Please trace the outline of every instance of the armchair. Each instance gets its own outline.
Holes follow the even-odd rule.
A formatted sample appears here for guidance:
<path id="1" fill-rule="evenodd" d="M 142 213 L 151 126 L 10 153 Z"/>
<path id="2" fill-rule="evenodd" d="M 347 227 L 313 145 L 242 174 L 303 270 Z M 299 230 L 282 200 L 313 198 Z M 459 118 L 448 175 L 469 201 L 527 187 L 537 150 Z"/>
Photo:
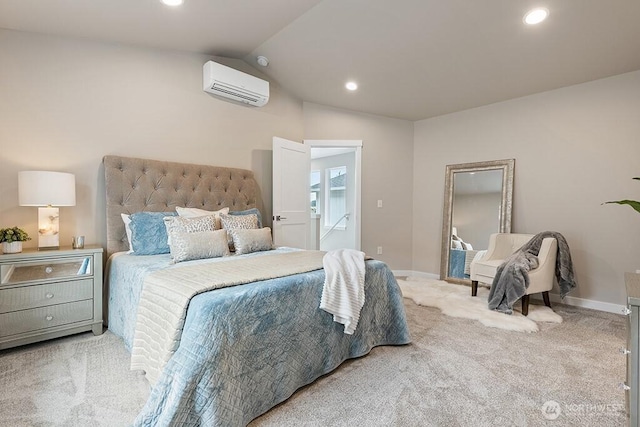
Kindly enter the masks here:
<path id="1" fill-rule="evenodd" d="M 473 262 L 470 267 L 470 276 L 472 283 L 472 296 L 477 296 L 477 288 L 479 282 L 491 285 L 496 274 L 498 267 L 512 254 L 535 236 L 531 234 L 496 233 L 490 236 L 489 246 L 485 255 L 480 259 Z M 536 293 L 542 293 L 545 305 L 550 307 L 549 292 L 553 287 L 555 272 L 555 267 L 558 248 L 557 239 L 548 237 L 543 239 L 538 256 L 539 264 L 538 268 L 529 271 L 529 285 L 522 299 L 522 315 L 528 315 L 529 295 Z"/>

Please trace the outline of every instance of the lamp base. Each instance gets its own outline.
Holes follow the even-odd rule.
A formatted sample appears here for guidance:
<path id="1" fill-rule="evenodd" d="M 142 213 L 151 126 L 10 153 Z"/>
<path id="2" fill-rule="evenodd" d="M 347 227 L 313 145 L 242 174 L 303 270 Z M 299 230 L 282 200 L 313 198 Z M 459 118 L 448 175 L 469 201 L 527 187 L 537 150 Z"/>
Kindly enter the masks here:
<path id="1" fill-rule="evenodd" d="M 59 249 L 59 208 L 53 207 L 38 207 L 38 250 L 54 250 Z"/>

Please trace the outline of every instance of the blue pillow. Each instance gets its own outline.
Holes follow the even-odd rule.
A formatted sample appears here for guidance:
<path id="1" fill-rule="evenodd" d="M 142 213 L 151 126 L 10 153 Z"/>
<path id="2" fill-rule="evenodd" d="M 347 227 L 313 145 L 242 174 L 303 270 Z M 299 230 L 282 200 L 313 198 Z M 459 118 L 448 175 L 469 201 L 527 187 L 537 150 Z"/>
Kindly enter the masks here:
<path id="1" fill-rule="evenodd" d="M 163 218 L 167 216 L 176 216 L 177 212 L 138 212 L 130 215 L 131 220 L 130 227 L 132 235 L 131 240 L 133 255 L 151 255 L 169 253 L 170 249 L 168 243 L 167 233 Z"/>
<path id="2" fill-rule="evenodd" d="M 252 208 L 247 210 L 239 211 L 231 211 L 230 210 L 229 215 L 243 215 L 256 214 L 257 216 L 258 224 L 258 228 L 262 228 L 262 220 L 260 211 L 256 208 Z"/>

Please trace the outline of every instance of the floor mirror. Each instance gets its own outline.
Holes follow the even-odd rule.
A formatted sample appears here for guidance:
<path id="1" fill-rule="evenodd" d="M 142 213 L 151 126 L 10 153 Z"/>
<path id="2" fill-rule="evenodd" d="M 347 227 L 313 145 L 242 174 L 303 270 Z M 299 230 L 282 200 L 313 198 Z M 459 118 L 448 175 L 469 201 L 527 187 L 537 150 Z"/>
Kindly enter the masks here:
<path id="1" fill-rule="evenodd" d="M 470 284 L 469 273 L 470 265 L 474 257 L 483 255 L 481 251 L 487 250 L 489 236 L 493 233 L 507 233 L 511 231 L 511 221 L 513 186 L 515 159 L 506 159 L 481 162 L 447 165 L 445 179 L 440 278 L 449 282 Z"/>

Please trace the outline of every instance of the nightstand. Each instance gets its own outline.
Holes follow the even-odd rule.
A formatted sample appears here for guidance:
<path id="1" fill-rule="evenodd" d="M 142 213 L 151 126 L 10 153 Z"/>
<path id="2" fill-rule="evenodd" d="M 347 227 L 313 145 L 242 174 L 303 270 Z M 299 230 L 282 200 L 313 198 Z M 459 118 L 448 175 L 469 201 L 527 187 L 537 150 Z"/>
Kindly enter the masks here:
<path id="1" fill-rule="evenodd" d="M 83 249 L 63 248 L 59 250 L 38 251 L 34 249 L 28 249 L 20 253 L 0 255 L 0 349 L 8 348 L 91 330 L 96 335 L 102 334 L 102 257 L 103 249 L 99 247 L 87 247 Z"/>

